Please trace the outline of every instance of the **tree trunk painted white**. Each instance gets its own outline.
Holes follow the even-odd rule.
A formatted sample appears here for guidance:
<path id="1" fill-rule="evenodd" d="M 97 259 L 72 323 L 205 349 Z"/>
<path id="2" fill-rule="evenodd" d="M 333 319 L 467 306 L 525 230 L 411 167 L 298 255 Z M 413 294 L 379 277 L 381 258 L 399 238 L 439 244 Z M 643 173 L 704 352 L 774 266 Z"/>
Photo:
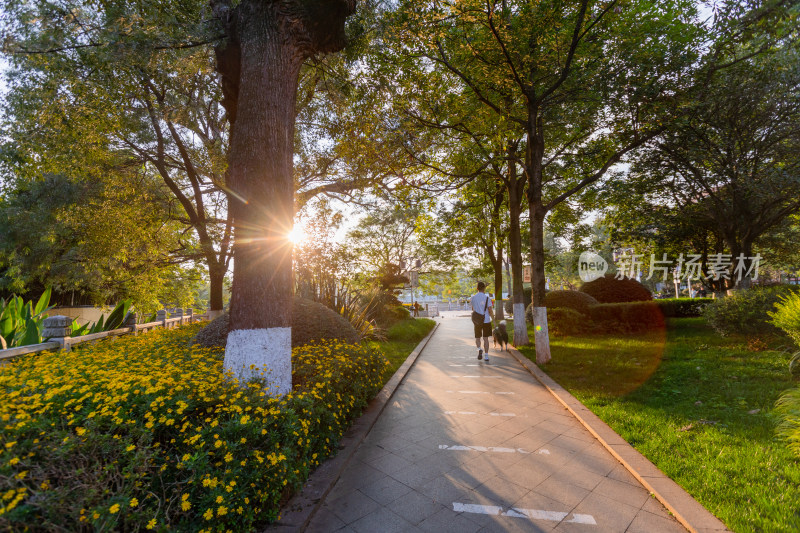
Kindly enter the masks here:
<path id="1" fill-rule="evenodd" d="M 285 327 L 242 330 L 233 330 L 228 335 L 223 368 L 226 373 L 231 372 L 233 377 L 241 383 L 245 383 L 254 378 L 265 378 L 266 392 L 271 396 L 279 396 L 290 393 L 292 388 L 292 371 L 291 358 L 286 356 L 291 353 L 291 328 Z"/>
<path id="2" fill-rule="evenodd" d="M 534 333 L 534 339 L 536 351 L 536 361 L 538 365 L 545 364 L 551 360 L 548 326 L 547 321 L 547 307 L 533 307 Z"/>

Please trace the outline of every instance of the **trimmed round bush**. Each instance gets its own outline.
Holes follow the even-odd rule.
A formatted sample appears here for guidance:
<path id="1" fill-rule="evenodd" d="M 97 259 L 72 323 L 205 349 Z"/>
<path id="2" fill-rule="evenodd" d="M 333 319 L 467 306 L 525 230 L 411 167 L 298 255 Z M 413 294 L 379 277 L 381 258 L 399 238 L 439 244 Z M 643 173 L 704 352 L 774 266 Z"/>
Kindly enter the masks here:
<path id="1" fill-rule="evenodd" d="M 650 290 L 636 280 L 625 277 L 618 280 L 613 274 L 606 274 L 606 275 L 590 282 L 585 283 L 581 286 L 580 291 L 589 295 L 596 299 L 600 303 L 617 303 L 643 301 L 649 301 L 653 299 Z"/>
<path id="2" fill-rule="evenodd" d="M 358 334 L 349 321 L 334 311 L 319 303 L 300 297 L 294 297 L 293 304 L 292 347 L 296 347 L 327 339 L 334 339 L 351 344 L 358 343 L 360 339 Z M 229 314 L 226 312 L 204 327 L 194 338 L 193 343 L 206 347 L 225 347 L 229 328 Z"/>
<path id="3" fill-rule="evenodd" d="M 749 289 L 735 291 L 730 295 L 716 300 L 711 304 L 705 307 L 703 314 L 708 324 L 723 336 L 737 333 L 747 335 L 778 334 L 779 330 L 771 321 L 770 315 L 776 308 L 776 304 L 785 300 L 789 295 L 798 293 L 800 287 L 791 285 L 779 285 L 768 287 L 753 287 Z"/>
<path id="4" fill-rule="evenodd" d="M 548 309 L 561 308 L 565 308 L 574 310 L 584 315 L 588 315 L 590 307 L 599 303 L 596 299 L 588 294 L 579 291 L 569 290 L 556 290 L 546 293 L 545 298 L 545 305 Z"/>

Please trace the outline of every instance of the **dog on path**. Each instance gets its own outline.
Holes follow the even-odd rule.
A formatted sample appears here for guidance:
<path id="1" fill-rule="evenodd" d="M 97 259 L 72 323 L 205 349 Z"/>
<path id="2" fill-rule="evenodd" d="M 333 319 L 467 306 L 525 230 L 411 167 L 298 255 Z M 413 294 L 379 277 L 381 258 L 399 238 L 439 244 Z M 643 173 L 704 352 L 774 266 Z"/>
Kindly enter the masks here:
<path id="1" fill-rule="evenodd" d="M 508 344 L 509 339 L 506 327 L 506 321 L 502 319 L 494 329 L 493 334 L 494 346 L 500 345 L 501 349 L 507 350 Z"/>

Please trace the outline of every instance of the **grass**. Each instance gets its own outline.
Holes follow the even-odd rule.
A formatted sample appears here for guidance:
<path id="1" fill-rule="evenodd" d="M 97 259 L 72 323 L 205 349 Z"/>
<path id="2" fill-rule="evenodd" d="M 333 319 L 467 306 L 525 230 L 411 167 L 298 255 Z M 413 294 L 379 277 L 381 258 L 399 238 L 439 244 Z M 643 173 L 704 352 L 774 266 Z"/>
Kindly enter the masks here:
<path id="1" fill-rule="evenodd" d="M 395 372 L 399 368 L 421 340 L 435 327 L 435 321 L 427 318 L 410 318 L 400 321 L 387 330 L 387 340 L 382 342 L 372 341 L 368 344 L 372 347 L 379 348 L 384 354 L 390 364 L 388 372 L 384 375 L 384 384 Z"/>
<path id="2" fill-rule="evenodd" d="M 551 340 L 552 361 L 542 368 L 734 531 L 800 531 L 800 462 L 775 435 L 774 403 L 783 391 L 796 385 L 791 379 L 788 370 L 789 354 L 773 341 L 772 349 L 751 352 L 744 337 L 719 337 L 700 318 L 672 319 L 668 331 L 634 335 L 589 335 Z M 522 347 L 526 356 L 535 361 L 534 347 Z"/>

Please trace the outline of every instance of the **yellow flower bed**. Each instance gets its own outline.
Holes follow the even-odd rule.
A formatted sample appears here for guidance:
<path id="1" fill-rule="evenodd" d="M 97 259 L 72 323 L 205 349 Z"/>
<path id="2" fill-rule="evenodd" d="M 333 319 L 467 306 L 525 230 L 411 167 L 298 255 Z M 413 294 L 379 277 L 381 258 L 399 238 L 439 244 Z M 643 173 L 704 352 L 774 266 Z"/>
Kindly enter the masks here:
<path id="1" fill-rule="evenodd" d="M 329 343 L 302 347 L 293 350 L 294 393 L 281 399 L 266 397 L 257 381 L 241 387 L 222 375 L 222 350 L 188 346 L 199 325 L 107 340 L 69 352 L 50 352 L 23 357 L 0 369 L 0 529 L 128 530 L 247 531 L 276 519 L 280 501 L 303 482 L 311 470 L 330 454 L 351 421 L 379 389 L 388 364 L 380 352 L 369 347 Z"/>

